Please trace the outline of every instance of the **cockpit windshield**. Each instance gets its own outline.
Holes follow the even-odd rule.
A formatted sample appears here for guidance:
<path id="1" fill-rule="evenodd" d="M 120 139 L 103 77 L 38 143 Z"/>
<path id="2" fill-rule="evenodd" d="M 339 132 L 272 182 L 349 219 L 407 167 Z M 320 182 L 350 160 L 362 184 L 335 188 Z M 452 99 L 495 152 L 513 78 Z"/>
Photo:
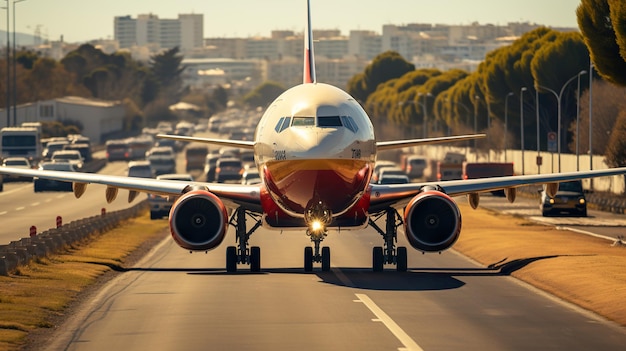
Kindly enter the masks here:
<path id="1" fill-rule="evenodd" d="M 353 118 L 349 116 L 327 116 L 309 117 L 295 116 L 293 117 L 281 117 L 275 127 L 277 134 L 290 127 L 305 127 L 316 126 L 322 128 L 337 128 L 344 127 L 355 133 L 359 130 Z"/>

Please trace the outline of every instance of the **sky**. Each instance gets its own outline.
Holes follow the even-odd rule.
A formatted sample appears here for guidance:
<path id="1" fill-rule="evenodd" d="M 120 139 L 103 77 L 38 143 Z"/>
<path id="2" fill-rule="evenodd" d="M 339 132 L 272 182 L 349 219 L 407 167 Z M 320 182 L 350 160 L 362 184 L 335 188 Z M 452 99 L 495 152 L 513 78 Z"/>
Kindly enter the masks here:
<path id="1" fill-rule="evenodd" d="M 65 42 L 82 42 L 94 39 L 112 39 L 114 17 L 129 15 L 134 18 L 139 14 L 151 13 L 163 19 L 175 19 L 180 14 L 196 13 L 204 15 L 204 37 L 234 37 L 269 36 L 272 30 L 292 30 L 299 32 L 303 31 L 305 18 L 305 0 L 299 0 L 147 0 L 24 0 L 13 5 L 13 0 L 8 0 L 10 4 L 10 28 L 12 32 L 14 14 L 17 32 L 33 34 L 38 26 L 41 34 L 51 40 L 59 40 L 62 34 Z M 345 36 L 353 29 L 371 30 L 381 34 L 383 24 L 401 25 L 411 23 L 421 23 L 467 25 L 472 23 L 502 25 L 511 22 L 528 22 L 554 27 L 577 27 L 575 11 L 581 0 L 381 0 L 312 0 L 312 25 L 314 29 L 340 29 Z M 7 29 L 6 14 L 3 9 L 0 13 L 0 28 Z"/>

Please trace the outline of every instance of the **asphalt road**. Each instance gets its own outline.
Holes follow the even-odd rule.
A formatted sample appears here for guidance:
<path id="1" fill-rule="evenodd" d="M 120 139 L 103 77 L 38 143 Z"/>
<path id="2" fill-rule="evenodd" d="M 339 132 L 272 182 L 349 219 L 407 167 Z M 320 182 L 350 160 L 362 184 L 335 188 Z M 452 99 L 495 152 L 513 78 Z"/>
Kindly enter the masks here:
<path id="1" fill-rule="evenodd" d="M 371 246 L 381 244 L 379 237 L 370 229 L 354 232 L 331 233 L 324 243 L 332 248 L 332 268 L 330 272 L 321 272 L 318 267 L 311 273 L 303 273 L 303 247 L 310 243 L 304 233 L 292 232 L 277 233 L 260 229 L 253 236 L 250 243 L 262 247 L 262 273 L 252 274 L 244 267 L 236 274 L 225 273 L 225 246 L 235 242 L 232 230 L 224 244 L 214 251 L 191 254 L 177 247 L 168 237 L 142 261 L 110 282 L 64 325 L 60 325 L 47 350 L 295 350 L 529 350 L 533 349 L 618 350 L 626 344 L 626 334 L 623 329 L 530 288 L 514 279 L 482 267 L 453 252 L 423 255 L 409 248 L 409 273 L 398 273 L 391 269 L 378 273 L 371 272 Z"/>
<path id="2" fill-rule="evenodd" d="M 146 198 L 143 194 L 137 197 L 130 205 L 127 200 L 128 192 L 124 190 L 119 191 L 117 199 L 109 205 L 105 199 L 105 186 L 94 184 L 87 185 L 87 191 L 80 199 L 76 199 L 72 192 L 47 191 L 35 193 L 32 182 L 5 182 L 4 191 L 0 193 L 0 221 L 2 225 L 0 232 L 0 244 L 5 244 L 29 236 L 30 227 L 35 225 L 38 233 L 48 229 L 56 227 L 56 217 L 60 215 L 64 224 L 72 221 L 100 214 L 102 208 L 109 212 L 127 208 Z M 99 173 L 117 175 L 124 175 L 127 167 L 125 162 L 112 162 L 105 166 Z"/>

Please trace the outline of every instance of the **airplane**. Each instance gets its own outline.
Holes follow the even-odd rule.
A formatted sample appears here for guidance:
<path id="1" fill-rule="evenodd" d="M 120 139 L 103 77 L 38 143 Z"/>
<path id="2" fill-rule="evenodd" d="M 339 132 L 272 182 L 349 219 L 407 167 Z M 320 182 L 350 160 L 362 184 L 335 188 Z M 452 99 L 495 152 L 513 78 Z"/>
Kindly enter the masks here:
<path id="1" fill-rule="evenodd" d="M 626 168 L 536 175 L 526 175 L 466 180 L 383 185 L 370 183 L 373 167 L 379 151 L 422 145 L 468 140 L 486 137 L 482 134 L 392 141 L 377 141 L 369 116 L 355 99 L 343 90 L 317 81 L 314 60 L 310 0 L 306 0 L 307 18 L 304 39 L 304 70 L 303 83 L 287 90 L 272 102 L 258 123 L 254 141 L 245 141 L 166 135 L 157 137 L 189 142 L 198 142 L 254 150 L 256 164 L 262 179 L 261 184 L 251 185 L 174 181 L 72 172 L 39 171 L 0 167 L 0 173 L 72 182 L 75 196 L 80 198 L 89 183 L 106 185 L 106 199 L 110 204 L 116 197 L 119 189 L 129 189 L 128 201 L 135 199 L 139 192 L 178 197 L 169 214 L 169 226 L 173 239 L 179 246 L 192 252 L 213 250 L 222 243 L 230 226 L 234 227 L 237 246 L 227 246 L 226 251 L 226 272 L 236 272 L 239 264 L 249 265 L 252 272 L 261 271 L 261 255 L 259 246 L 249 246 L 249 237 L 260 227 L 281 231 L 292 230 L 305 232 L 313 244 L 304 248 L 304 271 L 312 272 L 314 263 L 320 263 L 322 272 L 331 269 L 330 247 L 320 245 L 330 231 L 362 229 L 369 226 L 382 236 L 383 245 L 372 248 L 372 270 L 383 272 L 385 265 L 395 265 L 397 271 L 407 271 L 407 247 L 396 247 L 398 229 L 403 225 L 407 240 L 413 248 L 422 252 L 441 252 L 453 246 L 461 232 L 461 212 L 453 197 L 466 195 L 472 208 L 478 207 L 480 193 L 503 189 L 509 202 L 515 201 L 517 187 L 532 184 L 546 184 L 547 192 L 553 198 L 561 181 L 626 174 Z M 250 229 L 245 222 L 248 218 L 254 223 Z M 386 221 L 383 227 L 377 223 L 382 217 Z"/>

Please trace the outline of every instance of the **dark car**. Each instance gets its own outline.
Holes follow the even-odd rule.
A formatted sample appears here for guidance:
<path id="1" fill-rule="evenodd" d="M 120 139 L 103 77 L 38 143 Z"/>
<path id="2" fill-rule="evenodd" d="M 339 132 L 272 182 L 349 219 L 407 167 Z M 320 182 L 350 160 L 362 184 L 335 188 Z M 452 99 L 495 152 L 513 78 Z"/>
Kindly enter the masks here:
<path id="1" fill-rule="evenodd" d="M 34 192 L 38 192 L 50 190 L 65 191 L 73 192 L 72 182 L 67 182 L 34 177 L 33 181 L 34 185 Z M 39 170 L 62 171 L 73 172 L 77 172 L 73 165 L 68 162 L 46 162 L 40 165 Z"/>
<path id="2" fill-rule="evenodd" d="M 551 198 L 547 195 L 545 187 L 541 191 L 541 200 L 540 207 L 543 216 L 558 215 L 566 214 L 567 215 L 580 216 L 584 217 L 587 216 L 587 205 L 585 196 L 582 185 L 582 181 L 578 180 L 573 181 L 568 181 L 559 183 L 557 192 L 554 197 Z"/>
<path id="3" fill-rule="evenodd" d="M 216 162 L 216 167 L 215 176 L 216 182 L 220 183 L 231 180 L 235 181 L 240 182 L 244 171 L 243 165 L 240 159 L 234 158 L 221 158 Z"/>

